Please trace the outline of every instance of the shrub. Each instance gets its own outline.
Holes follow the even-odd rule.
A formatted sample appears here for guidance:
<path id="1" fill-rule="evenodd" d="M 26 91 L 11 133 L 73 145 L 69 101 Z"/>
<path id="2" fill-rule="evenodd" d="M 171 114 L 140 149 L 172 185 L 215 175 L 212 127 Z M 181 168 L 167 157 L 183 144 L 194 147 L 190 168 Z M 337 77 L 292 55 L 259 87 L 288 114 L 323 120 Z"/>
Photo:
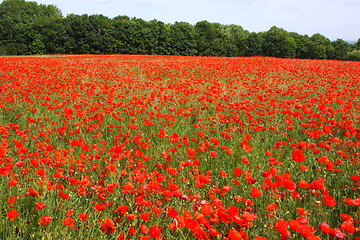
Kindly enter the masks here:
<path id="1" fill-rule="evenodd" d="M 360 61 L 360 50 L 355 50 L 351 52 L 348 52 L 346 56 L 345 55 L 345 60 L 356 61 Z"/>

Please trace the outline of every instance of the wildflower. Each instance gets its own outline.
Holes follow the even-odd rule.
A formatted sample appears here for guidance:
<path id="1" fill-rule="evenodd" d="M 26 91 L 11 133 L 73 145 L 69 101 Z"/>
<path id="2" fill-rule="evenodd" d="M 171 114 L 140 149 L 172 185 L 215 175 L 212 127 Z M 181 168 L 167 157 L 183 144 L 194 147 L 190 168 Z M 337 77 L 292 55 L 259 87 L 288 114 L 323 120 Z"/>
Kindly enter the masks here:
<path id="1" fill-rule="evenodd" d="M 292 155 L 293 160 L 297 162 L 304 162 L 306 159 L 305 155 L 302 151 L 298 149 L 294 149 Z"/>
<path id="2" fill-rule="evenodd" d="M 71 227 L 74 227 L 75 221 L 73 218 L 65 218 L 63 221 L 64 225 Z"/>
<path id="3" fill-rule="evenodd" d="M 256 187 L 253 187 L 251 191 L 251 196 L 254 197 L 258 197 L 262 196 L 262 193 L 260 189 Z"/>
<path id="4" fill-rule="evenodd" d="M 149 233 L 149 235 L 153 238 L 157 239 L 161 239 L 162 238 L 162 234 L 161 233 L 162 229 L 159 225 L 155 225 L 151 227 Z"/>
<path id="5" fill-rule="evenodd" d="M 88 215 L 89 214 L 84 213 L 80 213 L 79 216 L 79 218 L 83 221 L 85 221 L 87 219 Z"/>
<path id="6" fill-rule="evenodd" d="M 35 207 L 36 205 L 36 210 L 40 210 L 46 207 L 46 204 L 44 203 L 39 202 L 37 203 L 36 203 Z"/>
<path id="7" fill-rule="evenodd" d="M 110 233 L 115 232 L 116 228 L 115 229 L 115 224 L 112 219 L 108 218 L 101 224 L 101 231 L 108 235 L 108 234 L 112 234 Z"/>
<path id="8" fill-rule="evenodd" d="M 9 221 L 14 221 L 19 215 L 18 211 L 14 209 L 10 210 L 7 214 L 7 217 L 11 220 Z"/>
<path id="9" fill-rule="evenodd" d="M 45 226 L 49 225 L 51 223 L 52 219 L 52 217 L 48 215 L 44 215 L 44 217 L 43 215 L 39 222 L 40 225 Z"/>

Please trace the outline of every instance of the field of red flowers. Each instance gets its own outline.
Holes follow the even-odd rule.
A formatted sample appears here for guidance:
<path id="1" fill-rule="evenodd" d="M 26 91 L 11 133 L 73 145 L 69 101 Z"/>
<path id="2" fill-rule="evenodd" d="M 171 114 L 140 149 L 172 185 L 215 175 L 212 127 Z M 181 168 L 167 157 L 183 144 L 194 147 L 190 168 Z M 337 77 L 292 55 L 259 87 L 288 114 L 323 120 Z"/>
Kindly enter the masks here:
<path id="1" fill-rule="evenodd" d="M 267 58 L 263 57 L 242 58 L 153 56 L 84 56 L 0 57 L 0 239 L 231 239 L 360 239 L 360 101 L 360 62 L 330 61 Z"/>

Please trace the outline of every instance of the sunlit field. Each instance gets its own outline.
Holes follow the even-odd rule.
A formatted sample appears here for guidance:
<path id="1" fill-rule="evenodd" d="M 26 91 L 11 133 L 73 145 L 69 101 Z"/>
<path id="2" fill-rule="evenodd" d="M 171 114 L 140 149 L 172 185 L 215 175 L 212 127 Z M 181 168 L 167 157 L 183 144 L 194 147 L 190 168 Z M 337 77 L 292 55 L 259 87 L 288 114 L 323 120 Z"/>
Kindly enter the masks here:
<path id="1" fill-rule="evenodd" d="M 83 55 L 79 56 L 0 57 L 0 239 L 95 239 L 231 239 L 310 239 L 360 239 L 360 62 L 317 60 L 281 59 L 260 57 L 249 58 Z"/>

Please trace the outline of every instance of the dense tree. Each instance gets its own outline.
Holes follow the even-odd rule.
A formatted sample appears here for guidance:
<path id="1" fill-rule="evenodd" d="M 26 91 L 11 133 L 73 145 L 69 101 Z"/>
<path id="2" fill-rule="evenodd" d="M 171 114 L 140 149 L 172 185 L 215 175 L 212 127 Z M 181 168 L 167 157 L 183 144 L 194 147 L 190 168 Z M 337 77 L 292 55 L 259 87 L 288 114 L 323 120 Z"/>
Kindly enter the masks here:
<path id="1" fill-rule="evenodd" d="M 151 31 L 150 24 L 146 21 L 140 18 L 133 18 L 131 22 L 132 23 L 131 34 L 131 40 L 133 52 L 133 54 L 154 54 L 154 52 L 149 52 L 150 49 L 154 48 L 155 44 L 154 39 L 151 33 Z"/>
<path id="2" fill-rule="evenodd" d="M 230 31 L 231 31 L 230 26 L 228 25 L 222 25 L 218 23 L 211 23 L 212 26 L 215 31 L 214 37 L 212 41 L 208 43 L 208 47 L 204 55 L 217 56 L 237 56 L 238 54 L 238 50 L 236 46 L 234 37 Z"/>
<path id="3" fill-rule="evenodd" d="M 243 29 L 243 27 L 237 25 L 231 24 L 232 25 L 228 25 L 228 32 L 230 37 L 231 35 L 232 40 L 235 45 L 237 49 L 237 53 L 236 56 L 243 56 L 245 55 L 246 47 L 246 41 L 249 35 L 249 31 Z"/>
<path id="4" fill-rule="evenodd" d="M 326 59 L 328 55 L 329 52 L 330 40 L 328 39 L 324 36 L 318 33 L 315 34 L 314 34 L 310 37 L 310 41 L 308 43 L 308 50 L 309 48 L 308 58 L 317 59 Z"/>
<path id="5" fill-rule="evenodd" d="M 66 55 L 67 54 L 75 54 L 88 53 L 90 48 L 89 44 L 86 40 L 89 27 L 88 15 L 84 14 L 85 15 L 80 15 L 70 14 L 64 19 L 63 24 L 64 24 L 67 37 L 66 41 L 64 45 Z"/>
<path id="6" fill-rule="evenodd" d="M 148 49 L 149 54 L 165 55 L 169 55 L 171 52 L 170 44 L 171 40 L 170 31 L 170 25 L 168 24 L 165 25 L 163 22 L 156 20 L 152 20 L 147 24 L 149 24 L 150 32 L 150 36 L 149 42 L 150 40 L 151 45 Z"/>
<path id="7" fill-rule="evenodd" d="M 49 54 L 62 54 L 65 52 L 64 45 L 66 41 L 67 37 L 66 30 L 64 24 L 63 25 L 64 19 L 62 18 L 55 17 L 50 20 L 41 22 L 35 22 L 34 24 L 37 31 L 39 33 L 42 35 L 43 42 L 45 43 L 45 52 Z"/>
<path id="8" fill-rule="evenodd" d="M 90 15 L 88 19 L 89 23 L 89 28 L 88 33 L 86 37 L 86 42 L 88 42 L 90 47 L 90 52 L 100 54 L 98 53 L 106 54 L 113 53 L 115 46 L 115 40 L 113 37 L 113 27 L 111 19 L 105 16 L 96 14 L 98 15 Z"/>
<path id="9" fill-rule="evenodd" d="M 197 55 L 195 31 L 194 27 L 188 23 L 184 22 L 176 22 L 172 25 L 170 25 L 170 42 L 171 54 L 176 55 L 185 55 L 192 56 Z"/>
<path id="10" fill-rule="evenodd" d="M 36 2 L 28 2 L 24 0 L 4 0 L 0 5 L 0 44 L 3 50 L 7 54 L 41 54 L 46 53 L 46 45 L 45 47 L 46 39 L 42 34 L 42 30 L 50 26 L 52 21 L 54 21 L 62 17 L 61 11 L 56 6 L 52 5 L 37 4 Z M 39 26 L 43 26 L 40 29 Z"/>
<path id="11" fill-rule="evenodd" d="M 294 58 L 296 55 L 296 43 L 294 39 L 290 37 L 290 34 L 286 31 L 284 29 L 273 26 L 266 32 L 265 32 L 263 37 L 264 39 L 263 50 L 262 50 L 264 55 L 285 58 Z"/>
<path id="12" fill-rule="evenodd" d="M 331 46 L 333 47 L 333 50 L 327 57 L 331 59 L 344 59 L 347 53 L 351 51 L 352 50 L 351 45 L 347 42 L 341 39 L 337 39 L 336 41 L 331 42 Z"/>
<path id="13" fill-rule="evenodd" d="M 244 56 L 246 47 L 245 43 L 248 33 L 248 32 L 244 30 L 241 26 L 233 25 L 234 24 L 230 25 L 218 25 L 218 33 L 219 33 L 213 44 L 215 50 L 217 46 L 218 48 L 215 55 L 219 56 Z"/>
<path id="14" fill-rule="evenodd" d="M 254 32 L 253 32 L 249 34 L 245 40 L 245 56 L 258 56 L 262 55 L 262 42 L 263 42 L 261 34 L 258 34 Z"/>
<path id="15" fill-rule="evenodd" d="M 217 38 L 218 38 L 219 32 L 217 26 L 218 25 L 220 24 L 215 23 L 211 23 L 207 21 L 201 21 L 196 23 L 195 28 L 196 35 L 197 51 L 199 56 L 216 56 L 216 52 L 212 49 L 214 45 L 213 41 Z"/>
<path id="16" fill-rule="evenodd" d="M 360 38 L 355 44 L 351 45 L 340 39 L 332 42 L 319 33 L 309 36 L 287 31 L 281 28 L 274 26 L 265 32 L 255 33 L 250 33 L 237 25 L 227 25 L 205 21 L 200 21 L 193 25 L 183 22 L 177 22 L 169 24 L 156 20 L 146 21 L 139 18 L 130 18 L 126 16 L 118 16 L 111 19 L 101 14 L 89 15 L 77 15 L 73 14 L 63 17 L 60 10 L 55 5 L 46 5 L 24 0 L 4 0 L 0 5 L 0 55 L 23 54 L 149 54 L 166 55 L 171 54 L 180 55 L 217 56 L 271 56 L 285 58 L 341 59 L 352 58 L 359 53 L 348 54 L 353 50 L 360 50 Z"/>
<path id="17" fill-rule="evenodd" d="M 360 61 L 360 50 L 354 50 L 352 51 L 347 53 L 344 59 L 346 60 L 355 61 Z"/>
<path id="18" fill-rule="evenodd" d="M 293 32 L 291 32 L 290 35 L 290 37 L 294 39 L 296 45 L 295 52 L 295 58 L 299 58 L 303 59 L 308 58 L 309 51 L 308 49 L 308 45 L 310 37 L 307 35 L 301 35 L 297 33 Z"/>
<path id="19" fill-rule="evenodd" d="M 356 50 L 360 50 L 360 37 L 358 40 L 354 45 Z"/>
<path id="20" fill-rule="evenodd" d="M 113 19 L 113 25 L 114 29 L 113 36 L 115 40 L 115 48 L 114 53 L 119 54 L 130 54 L 134 53 L 132 41 L 132 36 L 133 36 L 132 32 L 133 24 L 130 18 L 126 16 L 118 16 L 114 18 Z"/>

